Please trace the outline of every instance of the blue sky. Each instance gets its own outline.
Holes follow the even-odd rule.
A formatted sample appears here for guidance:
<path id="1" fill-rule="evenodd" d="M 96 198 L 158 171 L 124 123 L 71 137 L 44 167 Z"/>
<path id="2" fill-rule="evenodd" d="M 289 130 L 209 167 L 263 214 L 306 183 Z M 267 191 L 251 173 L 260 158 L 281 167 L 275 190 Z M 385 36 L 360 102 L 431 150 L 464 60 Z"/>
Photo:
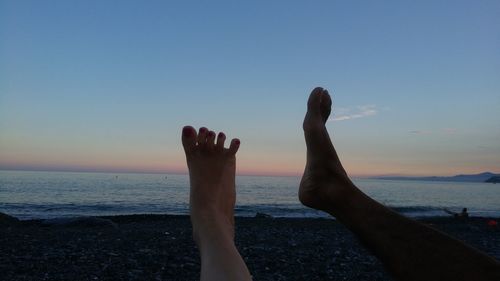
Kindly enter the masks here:
<path id="1" fill-rule="evenodd" d="M 305 153 L 301 124 L 309 91 L 316 86 L 327 87 L 333 95 L 335 114 L 327 125 L 347 170 L 353 175 L 402 174 L 416 175 L 470 173 L 488 170 L 500 172 L 500 5 L 497 1 L 8 1 L 0 0 L 0 168 L 181 172 L 186 170 L 179 140 L 181 126 L 188 124 L 222 130 L 230 137 L 240 137 L 242 145 L 238 160 L 240 173 L 259 174 L 299 174 L 303 168 Z"/>

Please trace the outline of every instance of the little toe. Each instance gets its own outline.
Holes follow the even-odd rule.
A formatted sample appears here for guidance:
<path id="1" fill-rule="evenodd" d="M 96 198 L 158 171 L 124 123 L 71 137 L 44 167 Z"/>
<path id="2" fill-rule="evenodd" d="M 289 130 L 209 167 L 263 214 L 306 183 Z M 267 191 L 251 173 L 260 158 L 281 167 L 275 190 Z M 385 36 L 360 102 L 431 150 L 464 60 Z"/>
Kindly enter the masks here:
<path id="1" fill-rule="evenodd" d="M 216 145 L 216 150 L 221 151 L 222 151 L 224 147 L 224 143 L 226 138 L 225 134 L 222 132 L 221 131 L 218 135 Z"/>
<path id="2" fill-rule="evenodd" d="M 196 140 L 197 138 L 196 131 L 193 127 L 189 126 L 185 126 L 182 131 L 182 143 L 186 154 L 191 152 L 196 146 Z"/>
<path id="3" fill-rule="evenodd" d="M 208 129 L 204 127 L 201 127 L 199 130 L 199 132 L 197 138 L 197 143 L 202 147 L 206 146 L 207 138 Z"/>
<path id="4" fill-rule="evenodd" d="M 232 139 L 231 143 L 230 144 L 230 148 L 229 146 L 228 153 L 231 155 L 235 155 L 239 148 L 240 144 L 240 140 L 238 139 Z"/>
<path id="5" fill-rule="evenodd" d="M 207 139 L 206 148 L 209 150 L 213 150 L 215 143 L 214 144 L 216 134 L 215 133 L 214 131 L 209 131 L 207 135 Z"/>

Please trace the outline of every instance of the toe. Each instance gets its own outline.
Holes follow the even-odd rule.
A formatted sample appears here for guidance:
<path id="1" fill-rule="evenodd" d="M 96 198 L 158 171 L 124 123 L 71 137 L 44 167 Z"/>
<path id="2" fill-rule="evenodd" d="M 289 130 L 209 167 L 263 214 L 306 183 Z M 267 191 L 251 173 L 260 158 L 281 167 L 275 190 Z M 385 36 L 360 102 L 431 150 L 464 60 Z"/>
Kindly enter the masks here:
<path id="1" fill-rule="evenodd" d="M 196 140 L 197 138 L 196 131 L 193 127 L 189 126 L 185 126 L 182 131 L 182 143 L 186 154 L 191 152 L 196 146 Z"/>
<path id="2" fill-rule="evenodd" d="M 224 147 L 224 143 L 226 138 L 225 134 L 222 132 L 221 131 L 218 135 L 217 139 L 216 148 L 218 151 L 222 151 Z"/>
<path id="3" fill-rule="evenodd" d="M 322 119 L 323 117 L 323 121 L 326 122 L 331 112 L 332 101 L 328 91 L 325 88 L 322 93 L 321 98 L 320 108 Z"/>
<path id="4" fill-rule="evenodd" d="M 323 95 L 323 88 L 321 87 L 317 87 L 313 89 L 310 95 L 308 102 L 308 112 L 314 114 L 320 114 L 320 111 L 321 99 Z"/>
<path id="5" fill-rule="evenodd" d="M 238 151 L 240 144 L 240 140 L 238 139 L 232 139 L 231 143 L 230 144 L 230 148 L 229 146 L 228 152 L 230 155 L 234 155 Z"/>
<path id="6" fill-rule="evenodd" d="M 319 130 L 323 129 L 325 123 L 327 118 L 328 118 L 329 112 L 327 107 L 329 99 L 329 95 L 326 95 L 327 91 L 320 87 L 316 87 L 311 93 L 307 105 L 308 109 L 303 123 L 303 127 L 304 131 Z M 326 104 L 321 105 L 323 101 Z"/>
<path id="7" fill-rule="evenodd" d="M 204 127 L 201 127 L 199 130 L 199 132 L 197 138 L 197 143 L 202 147 L 206 146 L 207 138 L 208 129 Z"/>
<path id="8" fill-rule="evenodd" d="M 213 150 L 215 143 L 214 145 L 215 137 L 216 135 L 214 131 L 209 131 L 207 135 L 207 139 L 206 148 L 210 150 Z"/>

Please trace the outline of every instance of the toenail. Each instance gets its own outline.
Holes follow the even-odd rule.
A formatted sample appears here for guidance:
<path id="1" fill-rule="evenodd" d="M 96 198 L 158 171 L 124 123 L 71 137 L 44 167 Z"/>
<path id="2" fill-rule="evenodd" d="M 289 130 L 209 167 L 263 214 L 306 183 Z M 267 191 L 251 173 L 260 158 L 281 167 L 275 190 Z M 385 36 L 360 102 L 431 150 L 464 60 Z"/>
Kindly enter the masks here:
<path id="1" fill-rule="evenodd" d="M 193 134 L 192 130 L 190 128 L 186 127 L 184 127 L 182 132 L 183 136 L 187 137 L 191 137 Z"/>
<path id="2" fill-rule="evenodd" d="M 218 138 L 221 138 L 225 136 L 225 134 L 221 132 L 220 134 L 219 132 Z"/>
<path id="3" fill-rule="evenodd" d="M 207 130 L 207 128 L 203 127 L 201 128 L 200 129 L 200 133 L 205 133 Z"/>
<path id="4" fill-rule="evenodd" d="M 235 140 L 235 144 L 238 145 L 240 145 L 240 140 Z"/>
<path id="5" fill-rule="evenodd" d="M 211 130 L 208 134 L 209 137 L 214 137 L 215 135 L 216 134 L 212 131 Z"/>

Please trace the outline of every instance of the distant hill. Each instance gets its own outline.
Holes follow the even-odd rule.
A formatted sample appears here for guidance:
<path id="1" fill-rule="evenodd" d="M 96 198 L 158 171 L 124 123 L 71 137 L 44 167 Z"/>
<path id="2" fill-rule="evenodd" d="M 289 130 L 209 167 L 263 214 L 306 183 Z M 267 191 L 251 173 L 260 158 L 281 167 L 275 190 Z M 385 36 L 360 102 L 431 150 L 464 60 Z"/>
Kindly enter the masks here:
<path id="1" fill-rule="evenodd" d="M 496 174 L 489 172 L 484 172 L 484 173 L 468 175 L 458 175 L 447 177 L 432 176 L 430 177 L 406 177 L 398 176 L 376 177 L 377 179 L 390 180 L 410 180 L 433 181 L 437 181 L 460 182 L 496 182 L 500 182 L 500 174 Z"/>
<path id="2" fill-rule="evenodd" d="M 492 183 L 500 183 L 500 176 L 492 176 L 492 177 L 485 181 L 485 182 Z"/>

